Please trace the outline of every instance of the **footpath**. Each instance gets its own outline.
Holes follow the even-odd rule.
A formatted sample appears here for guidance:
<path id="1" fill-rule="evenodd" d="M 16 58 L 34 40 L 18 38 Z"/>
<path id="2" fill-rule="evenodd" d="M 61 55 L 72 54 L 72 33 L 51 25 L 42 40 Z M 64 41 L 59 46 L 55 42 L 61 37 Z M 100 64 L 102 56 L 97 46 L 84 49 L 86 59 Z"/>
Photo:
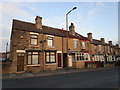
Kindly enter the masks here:
<path id="1" fill-rule="evenodd" d="M 46 76 L 54 75 L 67 74 L 71 73 L 84 72 L 90 71 L 93 72 L 91 71 L 105 70 L 116 68 L 120 68 L 118 67 L 98 67 L 100 68 L 88 69 L 89 68 L 83 69 L 69 68 L 60 69 L 53 71 L 54 70 L 47 71 L 43 71 L 36 73 L 22 73 L 10 74 L 6 74 L 0 75 L 0 79 L 12 79 L 25 78 L 35 77 Z"/>

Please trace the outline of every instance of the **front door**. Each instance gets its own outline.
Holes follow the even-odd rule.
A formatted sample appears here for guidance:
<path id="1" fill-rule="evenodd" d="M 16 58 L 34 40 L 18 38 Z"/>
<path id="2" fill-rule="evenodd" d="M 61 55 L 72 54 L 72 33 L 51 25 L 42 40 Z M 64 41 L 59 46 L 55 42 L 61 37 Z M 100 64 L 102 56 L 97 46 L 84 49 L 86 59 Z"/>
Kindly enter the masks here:
<path id="1" fill-rule="evenodd" d="M 58 55 L 58 67 L 61 67 L 61 53 L 56 54 Z"/>
<path id="2" fill-rule="evenodd" d="M 24 71 L 24 53 L 18 53 L 17 58 L 17 72 Z"/>
<path id="3" fill-rule="evenodd" d="M 69 63 L 69 67 L 73 66 L 72 65 L 72 56 L 70 54 L 68 58 L 69 62 L 67 63 Z"/>

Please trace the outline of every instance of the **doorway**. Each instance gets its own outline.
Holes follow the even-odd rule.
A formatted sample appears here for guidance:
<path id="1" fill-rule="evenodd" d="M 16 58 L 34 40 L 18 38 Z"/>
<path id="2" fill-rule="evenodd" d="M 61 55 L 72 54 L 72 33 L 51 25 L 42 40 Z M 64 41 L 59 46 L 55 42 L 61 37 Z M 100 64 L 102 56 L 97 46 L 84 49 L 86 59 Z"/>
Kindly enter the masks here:
<path id="1" fill-rule="evenodd" d="M 58 57 L 58 67 L 61 67 L 61 53 L 57 53 Z"/>
<path id="2" fill-rule="evenodd" d="M 63 53 L 63 68 L 67 67 L 67 53 Z"/>
<path id="3" fill-rule="evenodd" d="M 23 53 L 18 53 L 17 56 L 17 72 L 25 71 L 24 70 L 24 58 L 25 54 Z"/>

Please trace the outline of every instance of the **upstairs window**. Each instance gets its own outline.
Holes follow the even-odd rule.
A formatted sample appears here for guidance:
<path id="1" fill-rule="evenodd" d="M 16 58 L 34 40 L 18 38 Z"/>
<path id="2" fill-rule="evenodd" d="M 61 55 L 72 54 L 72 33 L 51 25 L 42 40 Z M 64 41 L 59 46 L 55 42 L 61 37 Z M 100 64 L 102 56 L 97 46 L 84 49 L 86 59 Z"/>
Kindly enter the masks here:
<path id="1" fill-rule="evenodd" d="M 53 46 L 53 37 L 48 36 L 48 46 L 51 47 Z"/>
<path id="2" fill-rule="evenodd" d="M 99 51 L 101 51 L 101 45 L 99 45 Z"/>
<path id="3" fill-rule="evenodd" d="M 113 48 L 112 47 L 110 51 L 113 52 Z"/>
<path id="4" fill-rule="evenodd" d="M 82 49 L 83 49 L 87 48 L 85 46 L 85 42 L 81 42 L 82 44 Z"/>
<path id="5" fill-rule="evenodd" d="M 108 53 L 110 53 L 110 47 L 108 45 Z"/>
<path id="6" fill-rule="evenodd" d="M 78 40 L 74 40 L 74 48 L 78 48 Z"/>
<path id="7" fill-rule="evenodd" d="M 97 46 L 95 44 L 94 48 L 96 52 L 97 50 Z"/>
<path id="8" fill-rule="evenodd" d="M 32 45 L 38 45 L 38 35 L 31 34 L 31 38 L 30 43 Z"/>

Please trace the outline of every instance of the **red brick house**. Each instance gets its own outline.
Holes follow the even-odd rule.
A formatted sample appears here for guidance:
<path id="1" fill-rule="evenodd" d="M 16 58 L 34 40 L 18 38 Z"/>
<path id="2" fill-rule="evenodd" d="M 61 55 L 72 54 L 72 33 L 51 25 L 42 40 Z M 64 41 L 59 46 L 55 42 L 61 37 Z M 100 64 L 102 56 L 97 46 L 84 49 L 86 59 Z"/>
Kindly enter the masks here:
<path id="1" fill-rule="evenodd" d="M 22 72 L 38 72 L 44 70 L 51 70 L 60 69 L 64 67 L 76 67 L 80 68 L 85 66 L 78 65 L 84 61 L 88 61 L 90 60 L 89 51 L 89 44 L 90 46 L 89 40 L 85 37 L 75 32 L 75 28 L 72 22 L 70 28 L 69 26 L 69 31 L 68 31 L 61 29 L 51 27 L 42 25 L 42 18 L 38 16 L 37 16 L 35 20 L 35 24 L 18 20 L 13 20 L 12 31 L 11 35 L 10 50 L 10 57 L 12 60 L 12 66 L 11 73 Z M 66 39 L 67 34 L 68 32 L 68 43 L 69 53 L 69 57 L 68 61 L 66 58 L 67 58 Z"/>

